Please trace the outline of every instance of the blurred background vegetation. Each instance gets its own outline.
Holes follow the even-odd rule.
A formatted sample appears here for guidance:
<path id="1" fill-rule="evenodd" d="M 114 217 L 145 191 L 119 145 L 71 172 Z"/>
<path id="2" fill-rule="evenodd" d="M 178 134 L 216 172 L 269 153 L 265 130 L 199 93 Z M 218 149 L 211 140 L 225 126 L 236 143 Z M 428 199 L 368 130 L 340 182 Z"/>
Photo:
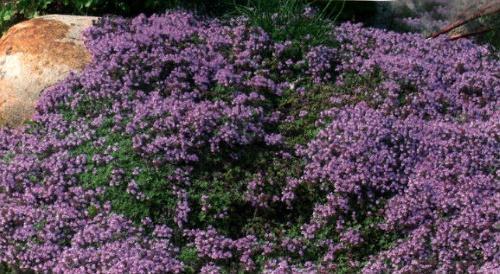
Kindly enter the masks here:
<path id="1" fill-rule="evenodd" d="M 354 21 L 362 22 L 366 25 L 385 28 L 400 31 L 419 31 L 425 34 L 425 31 L 413 29 L 397 19 L 405 18 L 416 18 L 424 14 L 430 14 L 428 10 L 434 6 L 421 4 L 412 9 L 408 8 L 407 2 L 415 2 L 415 0 L 398 0 L 392 3 L 384 2 L 330 0 L 0 0 L 0 33 L 4 32 L 15 23 L 43 14 L 64 14 L 100 16 L 110 14 L 130 17 L 143 13 L 147 14 L 160 13 L 166 10 L 179 8 L 193 11 L 199 14 L 214 17 L 227 17 L 243 15 L 249 18 L 250 23 L 261 27 L 275 39 L 302 40 L 307 37 L 312 44 L 327 44 L 331 42 L 327 34 L 333 22 Z M 481 36 L 479 40 L 483 42 L 488 42 L 498 49 L 500 45 L 500 16 L 498 15 L 482 18 L 481 21 L 493 27 L 493 30 Z M 305 14 L 304 10 L 308 7 L 313 8 L 315 13 Z M 434 0 L 422 0 L 418 3 L 431 2 Z M 452 0 L 458 2 L 463 0 Z"/>
<path id="2" fill-rule="evenodd" d="M 147 14 L 163 12 L 167 9 L 180 8 L 190 10 L 200 14 L 218 17 L 240 15 L 252 16 L 252 22 L 260 23 L 269 28 L 270 15 L 277 13 L 285 19 L 298 20 L 307 5 L 317 9 L 323 18 L 329 19 L 350 20 L 369 19 L 374 18 L 376 11 L 375 3 L 369 2 L 360 3 L 330 0 L 0 0 L 0 31 L 4 31 L 10 26 L 20 21 L 42 14 L 65 14 L 101 16 L 108 14 L 120 15 L 128 17 L 143 13 Z M 309 22 L 302 22 L 309 25 Z"/>
<path id="3" fill-rule="evenodd" d="M 162 12 L 167 9 L 179 7 L 189 9 L 201 11 L 219 11 L 220 6 L 224 4 L 225 1 L 182 0 L 0 0 L 1 4 L 0 11 L 0 30 L 4 31 L 10 26 L 18 22 L 38 15 L 47 14 L 60 14 L 89 15 L 100 16 L 108 14 L 112 14 L 126 16 L 133 16 L 142 13 L 150 14 L 157 12 Z"/>

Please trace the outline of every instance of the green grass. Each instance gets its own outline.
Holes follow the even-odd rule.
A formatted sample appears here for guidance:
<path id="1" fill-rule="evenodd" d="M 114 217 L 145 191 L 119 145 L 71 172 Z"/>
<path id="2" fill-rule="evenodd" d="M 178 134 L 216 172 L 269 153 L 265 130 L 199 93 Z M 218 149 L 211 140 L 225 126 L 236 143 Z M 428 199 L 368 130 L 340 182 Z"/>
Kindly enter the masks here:
<path id="1" fill-rule="evenodd" d="M 276 41 L 282 41 L 287 40 L 296 41 L 313 45 L 326 45 L 332 43 L 331 31 L 333 24 L 338 16 L 342 11 L 345 2 L 328 0 L 321 6 L 310 6 L 311 1 L 299 0 L 250 0 L 242 5 L 235 4 L 235 14 L 230 15 L 242 15 L 248 18 L 252 25 L 260 27 L 269 34 Z M 309 14 L 305 14 L 306 8 L 313 8 L 314 12 Z"/>

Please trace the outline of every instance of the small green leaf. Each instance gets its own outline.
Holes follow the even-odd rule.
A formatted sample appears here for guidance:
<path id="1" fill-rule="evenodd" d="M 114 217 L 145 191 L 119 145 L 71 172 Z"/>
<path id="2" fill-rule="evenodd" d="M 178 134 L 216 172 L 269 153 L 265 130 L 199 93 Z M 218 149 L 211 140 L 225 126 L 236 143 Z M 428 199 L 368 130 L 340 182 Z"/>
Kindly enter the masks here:
<path id="1" fill-rule="evenodd" d="M 12 17 L 14 12 L 12 11 L 14 10 L 5 10 L 2 15 L 2 21 L 7 21 L 11 20 Z"/>

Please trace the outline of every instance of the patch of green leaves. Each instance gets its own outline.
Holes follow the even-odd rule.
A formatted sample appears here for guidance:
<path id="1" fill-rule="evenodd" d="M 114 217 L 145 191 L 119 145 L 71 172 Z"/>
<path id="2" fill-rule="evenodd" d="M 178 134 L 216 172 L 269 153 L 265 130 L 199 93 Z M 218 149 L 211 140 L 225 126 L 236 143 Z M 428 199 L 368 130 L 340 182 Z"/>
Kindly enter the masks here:
<path id="1" fill-rule="evenodd" d="M 331 33 L 335 19 L 331 20 L 328 17 L 332 18 L 332 14 L 340 13 L 343 7 L 343 1 L 336 1 L 328 0 L 324 6 L 315 14 L 309 15 L 304 14 L 306 8 L 310 7 L 309 1 L 301 0 L 248 0 L 246 4 L 236 6 L 236 14 L 243 15 L 249 19 L 250 24 L 261 28 L 267 32 L 275 41 L 282 41 L 289 40 L 312 45 L 327 45 L 334 44 Z"/>
<path id="2" fill-rule="evenodd" d="M 171 215 L 173 207 L 175 207 L 176 199 L 173 194 L 169 191 L 167 177 L 173 170 L 167 165 L 160 168 L 152 166 L 133 150 L 131 138 L 123 135 L 111 132 L 109 121 L 102 128 L 97 131 L 97 136 L 106 138 L 106 143 L 101 147 L 96 147 L 90 142 L 83 145 L 72 152 L 76 155 L 87 155 L 87 171 L 80 175 L 79 179 L 83 186 L 94 189 L 99 187 L 106 189 L 103 200 L 110 201 L 114 211 L 125 215 L 138 223 L 145 217 L 149 217 L 156 221 L 165 222 L 169 219 L 167 215 Z M 107 165 L 97 164 L 92 161 L 92 157 L 96 154 L 101 154 L 108 146 L 116 146 L 118 149 L 110 154 L 114 159 Z M 139 200 L 135 197 L 127 192 L 127 185 L 131 180 L 135 180 L 141 192 L 145 194 L 147 198 L 145 201 Z M 122 169 L 125 175 L 117 186 L 109 186 L 113 169 Z M 139 174 L 132 175 L 134 169 L 140 170 Z"/>

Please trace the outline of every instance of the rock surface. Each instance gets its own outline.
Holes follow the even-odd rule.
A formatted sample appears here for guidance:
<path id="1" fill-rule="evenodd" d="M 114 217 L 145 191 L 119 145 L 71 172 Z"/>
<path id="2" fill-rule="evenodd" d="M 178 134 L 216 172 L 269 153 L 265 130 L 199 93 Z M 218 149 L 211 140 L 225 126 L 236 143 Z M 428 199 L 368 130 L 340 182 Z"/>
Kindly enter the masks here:
<path id="1" fill-rule="evenodd" d="M 30 118 L 33 113 L 37 98 L 42 90 L 65 78 L 72 71 L 80 71 L 90 62 L 91 58 L 83 43 L 82 31 L 93 24 L 96 17 L 62 15 L 47 15 L 26 21 L 12 26 L 0 40 L 0 126 L 17 126 Z"/>

